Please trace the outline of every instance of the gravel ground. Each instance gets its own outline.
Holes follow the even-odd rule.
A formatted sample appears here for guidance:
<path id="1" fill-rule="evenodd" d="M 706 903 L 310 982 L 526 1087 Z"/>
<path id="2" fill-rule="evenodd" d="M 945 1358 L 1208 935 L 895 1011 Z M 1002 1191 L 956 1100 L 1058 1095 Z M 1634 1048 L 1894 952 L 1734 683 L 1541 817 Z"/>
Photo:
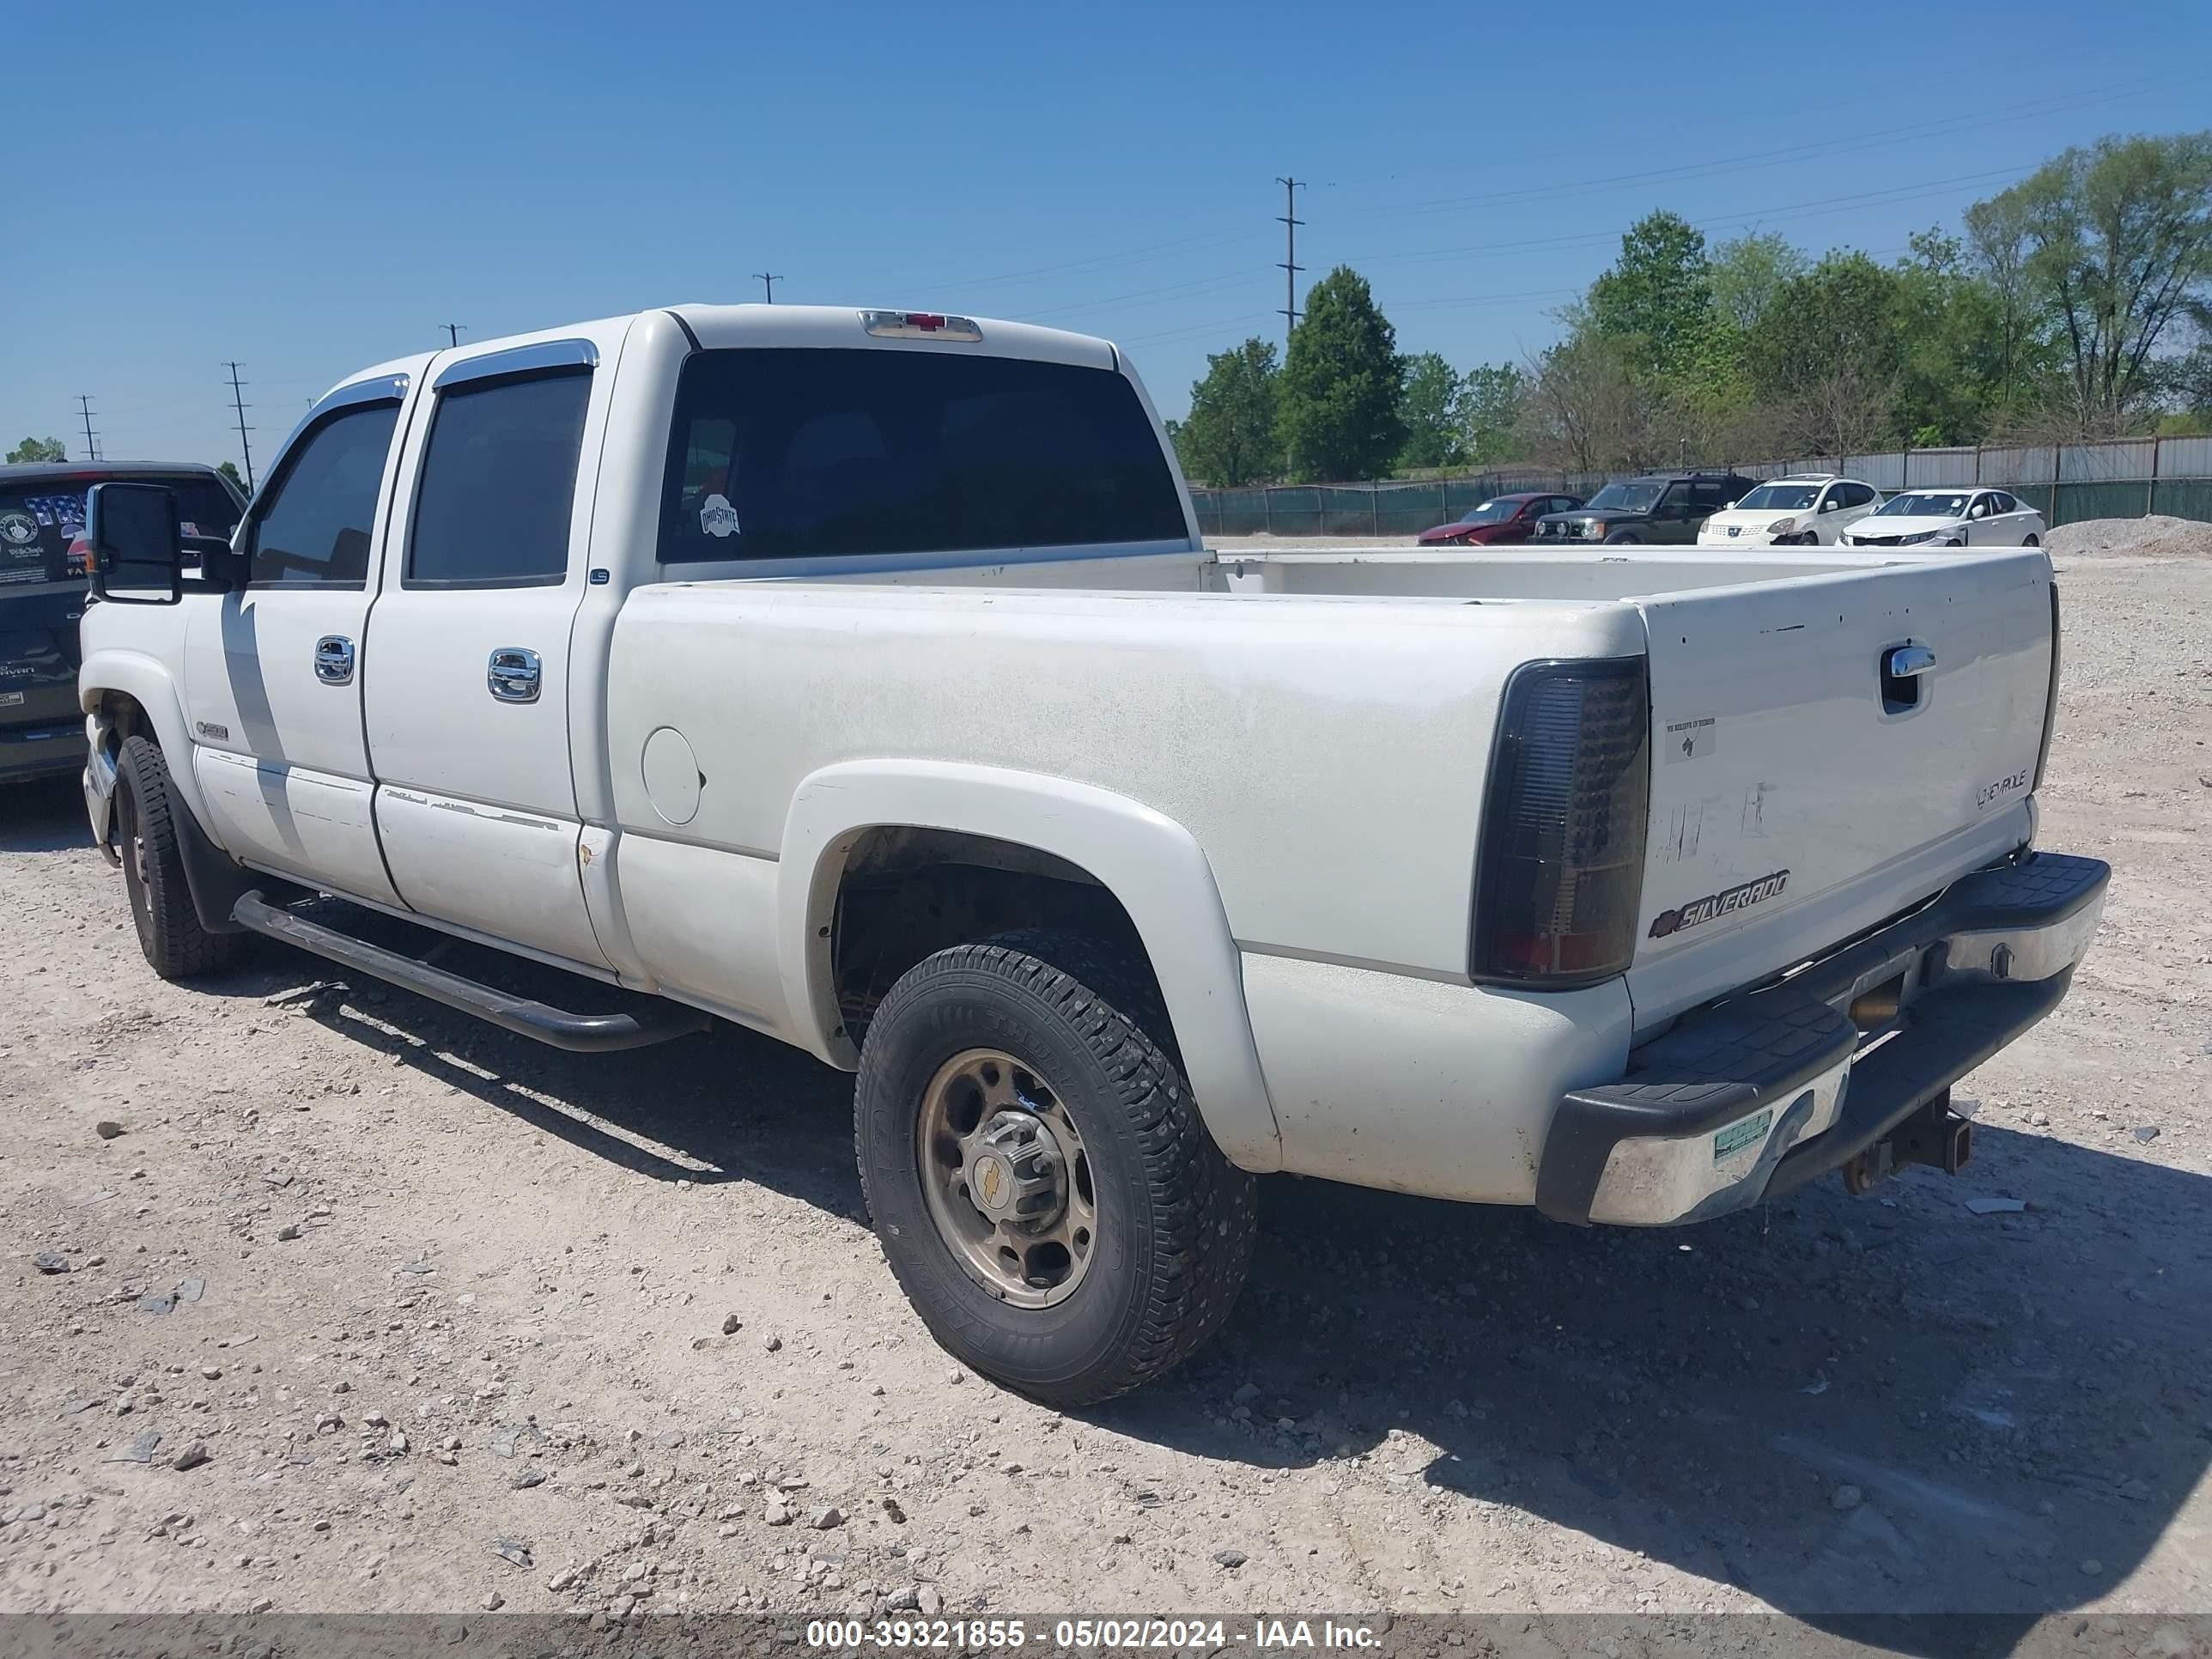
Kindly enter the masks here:
<path id="1" fill-rule="evenodd" d="M 728 1030 L 625 1057 L 563 1056 L 374 985 L 321 989 L 319 964 L 270 946 L 232 975 L 188 989 L 155 981 L 135 949 L 119 880 L 84 842 L 73 786 L 0 793 L 0 895 L 9 988 L 0 1051 L 0 1610 L 539 1611 L 617 1617 L 668 1608 L 1010 1612 L 1778 1610 L 1817 1626 L 1856 1611 L 2212 1611 L 2212 529 L 2168 525 L 2059 532 L 2069 635 L 2043 840 L 2116 865 L 2103 935 L 2057 1015 L 1960 1085 L 1982 1108 L 1976 1163 L 1958 1180 L 1917 1170 L 1856 1200 L 1827 1182 L 1768 1209 L 1680 1233 L 1575 1232 L 1534 1218 L 1284 1179 L 1265 1183 L 1260 1259 L 1231 1326 L 1200 1358 L 1139 1397 L 1066 1417 L 1029 1405 L 953 1365 L 899 1298 L 860 1214 L 845 1079 L 768 1042 Z"/>

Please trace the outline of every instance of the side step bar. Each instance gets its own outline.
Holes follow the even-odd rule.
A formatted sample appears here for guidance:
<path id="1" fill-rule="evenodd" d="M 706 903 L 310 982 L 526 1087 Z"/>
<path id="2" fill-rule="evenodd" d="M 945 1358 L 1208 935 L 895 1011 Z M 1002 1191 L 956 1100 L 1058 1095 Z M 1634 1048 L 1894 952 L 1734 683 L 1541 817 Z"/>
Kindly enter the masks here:
<path id="1" fill-rule="evenodd" d="M 576 1014 L 495 989 L 309 920 L 268 902 L 258 889 L 237 899 L 232 917 L 240 926 L 397 985 L 507 1030 L 565 1050 L 584 1052 L 613 1051 L 647 1046 L 708 1029 L 709 1016 L 672 1003 L 662 1003 L 647 1013 Z"/>

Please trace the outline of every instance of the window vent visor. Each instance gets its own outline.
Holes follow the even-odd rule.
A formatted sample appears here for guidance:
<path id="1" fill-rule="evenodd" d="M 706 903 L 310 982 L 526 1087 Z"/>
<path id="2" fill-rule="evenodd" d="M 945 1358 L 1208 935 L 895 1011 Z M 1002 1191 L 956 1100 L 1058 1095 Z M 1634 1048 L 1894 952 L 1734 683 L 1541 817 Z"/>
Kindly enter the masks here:
<path id="1" fill-rule="evenodd" d="M 1634 955 L 1648 819 L 1650 721 L 1646 663 L 1640 658 L 1529 664 L 1517 671 L 1507 686 L 1486 797 L 1471 946 L 1471 973 L 1474 979 L 1544 987 L 1583 985 L 1626 972 Z"/>

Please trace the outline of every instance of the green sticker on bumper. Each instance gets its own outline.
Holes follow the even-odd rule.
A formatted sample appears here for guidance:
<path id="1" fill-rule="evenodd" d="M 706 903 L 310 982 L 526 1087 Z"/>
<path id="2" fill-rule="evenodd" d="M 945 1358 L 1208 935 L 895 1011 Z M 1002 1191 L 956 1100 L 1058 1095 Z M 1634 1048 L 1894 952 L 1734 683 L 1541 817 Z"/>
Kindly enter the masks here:
<path id="1" fill-rule="evenodd" d="M 1773 1119 L 1771 1109 L 1764 1110 L 1720 1130 L 1714 1135 L 1714 1162 L 1718 1164 L 1741 1151 L 1761 1141 L 1765 1136 Z"/>

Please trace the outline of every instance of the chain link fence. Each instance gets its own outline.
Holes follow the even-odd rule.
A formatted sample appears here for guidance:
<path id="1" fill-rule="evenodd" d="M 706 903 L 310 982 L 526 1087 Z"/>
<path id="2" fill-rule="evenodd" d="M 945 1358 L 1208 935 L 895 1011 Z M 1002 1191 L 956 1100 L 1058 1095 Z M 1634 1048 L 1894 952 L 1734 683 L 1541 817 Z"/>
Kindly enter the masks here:
<path id="1" fill-rule="evenodd" d="M 2039 511 L 2051 526 L 2087 520 L 2160 514 L 2212 522 L 2212 437 L 2178 437 L 2068 445 L 1961 447 L 1847 457 L 1841 465 L 1815 459 L 1734 464 L 1737 473 L 1757 479 L 1794 473 L 1838 471 L 1893 495 L 1907 489 L 1994 485 L 2010 490 Z M 1457 478 L 1352 484 L 1286 485 L 1221 489 L 1192 487 L 1201 532 L 1206 535 L 1360 536 L 1413 535 L 1431 526 L 1452 521 L 1497 494 L 1546 490 L 1586 498 L 1619 473 L 1578 473 L 1514 465 Z"/>

